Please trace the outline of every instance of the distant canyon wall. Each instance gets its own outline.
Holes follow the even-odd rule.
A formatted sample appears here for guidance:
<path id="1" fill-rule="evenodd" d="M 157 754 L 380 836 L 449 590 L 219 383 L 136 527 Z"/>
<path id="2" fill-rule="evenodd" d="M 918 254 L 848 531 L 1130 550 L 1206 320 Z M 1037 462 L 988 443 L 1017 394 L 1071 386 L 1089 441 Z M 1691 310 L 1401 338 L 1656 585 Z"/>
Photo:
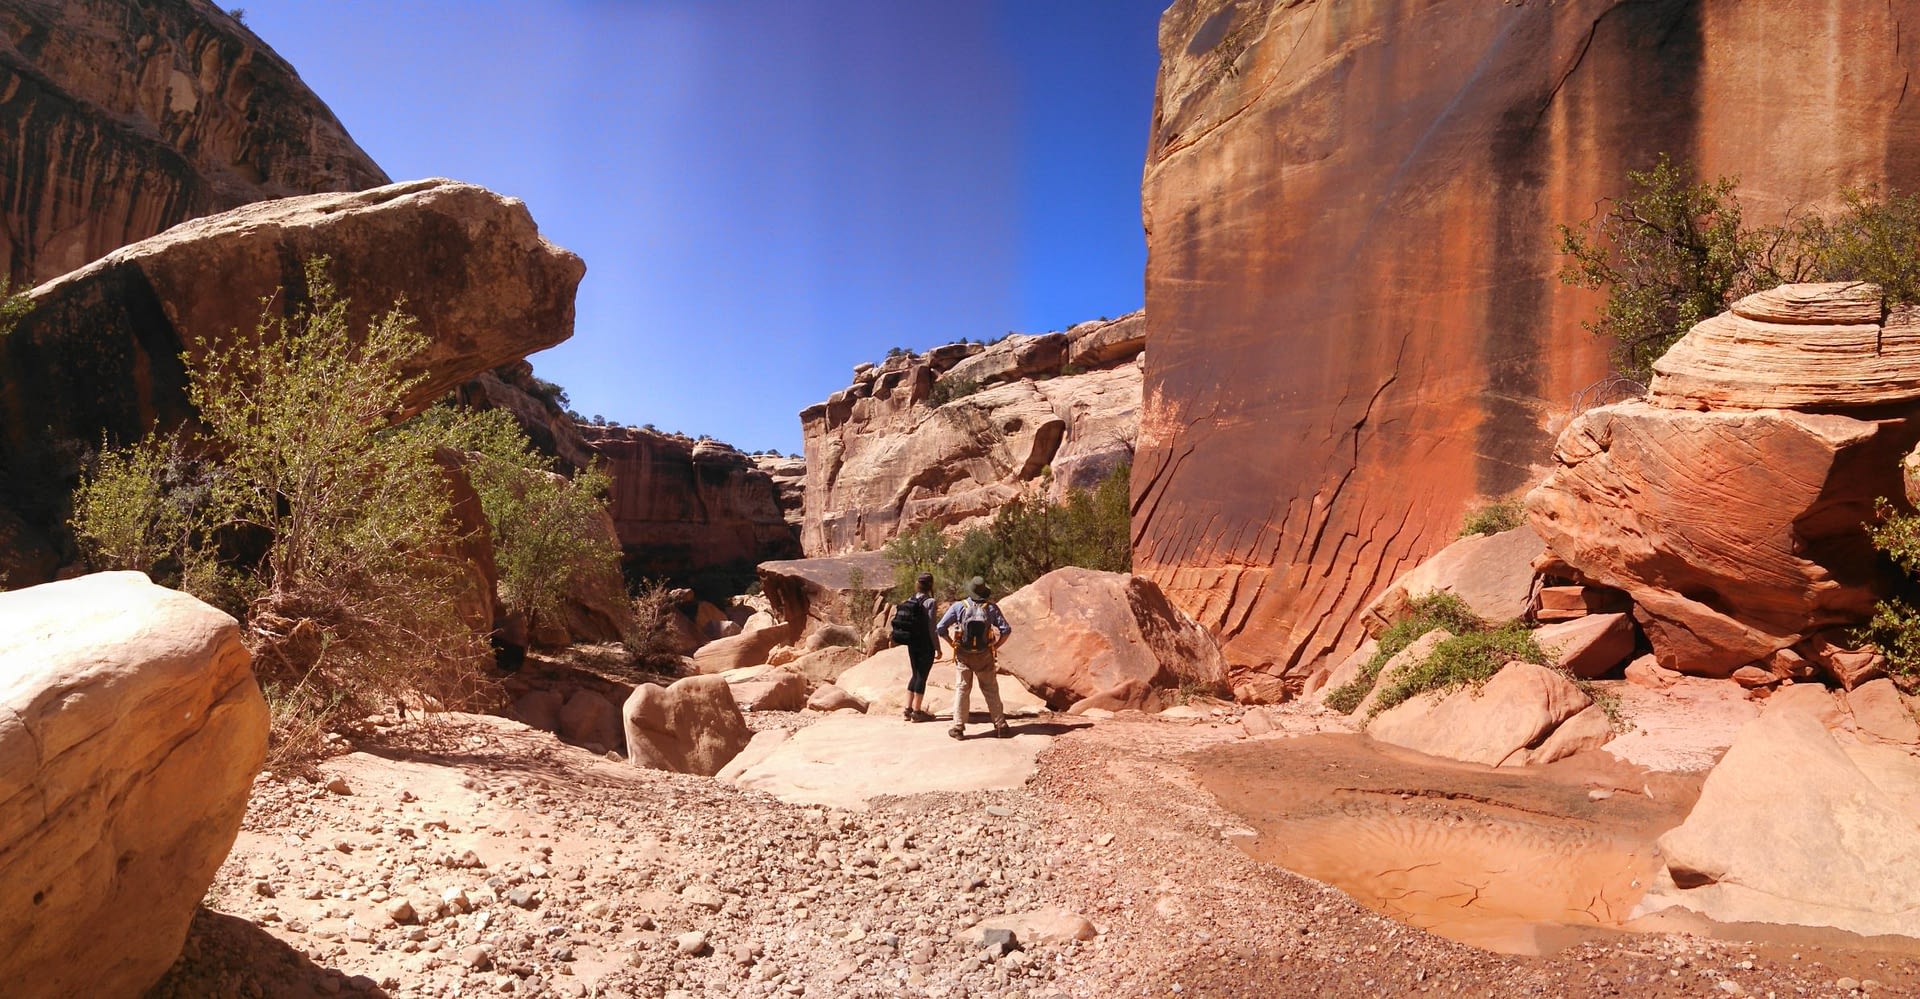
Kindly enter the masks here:
<path id="1" fill-rule="evenodd" d="M 0 0 L 0 135 L 0 176 L 7 179 L 0 201 L 0 273 L 29 286 L 79 268 L 105 254 L 183 221 L 256 201 L 300 194 L 363 190 L 389 181 L 291 67 L 233 17 L 206 0 Z"/>
<path id="2" fill-rule="evenodd" d="M 1920 182 L 1920 106 L 1903 100 L 1920 48 L 1901 42 L 1920 2 L 1604 0 L 1509 4 L 1456 0 L 1411 4 L 1360 0 L 1179 0 L 1161 21 L 1162 64 L 1143 186 L 1149 350 L 1133 489 L 1135 566 L 1223 639 L 1235 670 L 1281 676 L 1356 643 L 1355 615 L 1388 581 L 1451 539 L 1469 506 L 1536 480 L 1574 395 L 1606 374 L 1605 346 L 1579 328 L 1597 300 L 1559 284 L 1554 222 L 1584 220 L 1664 151 L 1712 176 L 1738 173 L 1750 215 L 1776 218 L 1788 207 L 1829 201 L 1844 185 L 1879 181 L 1912 191 Z"/>
<path id="3" fill-rule="evenodd" d="M 1140 405 L 1146 318 L 1138 313 L 1079 324 L 1064 332 L 1011 336 L 991 345 L 959 343 L 856 367 L 853 385 L 801 413 L 806 461 L 801 543 L 808 557 L 876 550 L 892 538 L 925 522 L 952 529 L 986 521 L 1010 499 L 1091 486 L 1132 458 Z"/>
<path id="4" fill-rule="evenodd" d="M 612 479 L 611 513 L 630 574 L 695 588 L 705 598 L 714 600 L 744 591 L 753 581 L 758 562 L 798 557 L 800 552 L 797 534 L 784 513 L 774 474 L 751 457 L 725 444 L 627 427 L 581 426 L 580 435 L 603 462 Z"/>

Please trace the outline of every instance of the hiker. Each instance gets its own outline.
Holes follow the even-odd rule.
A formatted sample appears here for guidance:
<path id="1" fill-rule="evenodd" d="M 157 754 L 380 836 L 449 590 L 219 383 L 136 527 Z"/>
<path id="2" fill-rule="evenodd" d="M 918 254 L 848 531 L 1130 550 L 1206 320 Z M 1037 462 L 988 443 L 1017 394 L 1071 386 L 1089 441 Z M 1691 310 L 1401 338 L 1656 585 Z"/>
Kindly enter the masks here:
<path id="1" fill-rule="evenodd" d="M 969 711 L 969 690 L 976 679 L 986 701 L 996 737 L 1010 736 L 997 686 L 995 652 L 1010 636 L 1012 629 L 997 605 L 990 600 L 990 591 L 982 576 L 970 579 L 967 598 L 950 606 L 935 630 L 954 646 L 956 667 L 954 723 L 947 733 L 953 738 L 962 740 Z M 989 636 L 989 629 L 997 631 L 997 635 Z"/>
<path id="2" fill-rule="evenodd" d="M 931 721 L 934 715 L 924 710 L 924 694 L 933 663 L 939 658 L 939 637 L 935 627 L 936 603 L 933 593 L 934 577 L 929 573 L 920 573 L 916 580 L 916 592 L 896 605 L 891 636 L 894 643 L 908 648 L 911 669 L 904 718 L 911 722 Z"/>

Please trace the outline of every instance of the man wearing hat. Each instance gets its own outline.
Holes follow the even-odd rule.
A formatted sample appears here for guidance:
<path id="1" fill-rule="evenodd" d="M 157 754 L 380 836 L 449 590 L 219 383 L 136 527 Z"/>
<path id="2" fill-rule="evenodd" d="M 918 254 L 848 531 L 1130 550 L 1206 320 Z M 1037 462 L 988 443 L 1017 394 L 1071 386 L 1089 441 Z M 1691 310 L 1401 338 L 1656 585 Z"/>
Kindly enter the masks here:
<path id="1" fill-rule="evenodd" d="M 954 645 L 956 664 L 954 723 L 947 734 L 956 739 L 964 738 L 964 727 L 969 715 L 970 689 L 976 680 L 987 703 L 996 736 L 1004 738 L 1012 734 L 1006 725 L 996 677 L 996 650 L 1010 636 L 1012 629 L 998 606 L 990 600 L 990 590 L 983 578 L 976 576 L 969 581 L 967 597 L 949 607 L 935 630 Z"/>

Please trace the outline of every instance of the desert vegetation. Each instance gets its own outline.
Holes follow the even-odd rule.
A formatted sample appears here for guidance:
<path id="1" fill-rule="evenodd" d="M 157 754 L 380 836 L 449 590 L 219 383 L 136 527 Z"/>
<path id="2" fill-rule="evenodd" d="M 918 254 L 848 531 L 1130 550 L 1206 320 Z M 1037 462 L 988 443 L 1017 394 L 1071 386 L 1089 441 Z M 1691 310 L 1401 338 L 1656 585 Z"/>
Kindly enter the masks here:
<path id="1" fill-rule="evenodd" d="M 1072 489 L 1060 503 L 1044 497 L 1014 500 L 1001 508 L 989 525 L 972 529 L 953 539 L 929 522 L 896 537 L 884 547 L 896 568 L 891 599 L 902 599 L 913 591 L 914 578 L 921 572 L 932 572 L 945 590 L 944 597 L 954 599 L 968 578 L 980 575 L 998 593 L 1007 594 L 1058 568 L 1073 566 L 1116 572 L 1131 571 L 1129 491 L 1130 466 L 1122 465 L 1092 489 Z"/>
<path id="2" fill-rule="evenodd" d="M 397 423 L 406 395 L 419 381 L 403 369 L 427 344 L 399 303 L 357 331 L 320 258 L 306 265 L 307 304 L 280 318 L 268 302 L 254 331 L 193 345 L 189 395 L 199 415 L 198 424 L 120 445 L 104 440 L 73 498 L 72 527 L 88 562 L 95 569 L 138 569 L 240 616 L 275 716 L 275 754 L 295 758 L 332 724 L 396 705 L 477 707 L 490 698 L 480 668 L 488 649 L 472 613 L 489 612 L 493 597 L 476 579 L 462 551 L 464 532 L 452 506 L 457 478 L 467 478 L 478 496 L 492 535 L 503 602 L 531 618 L 555 612 L 568 587 L 586 573 L 617 573 L 617 550 L 594 529 L 606 477 L 595 468 L 570 481 L 551 472 L 507 415 L 437 406 L 422 417 Z"/>

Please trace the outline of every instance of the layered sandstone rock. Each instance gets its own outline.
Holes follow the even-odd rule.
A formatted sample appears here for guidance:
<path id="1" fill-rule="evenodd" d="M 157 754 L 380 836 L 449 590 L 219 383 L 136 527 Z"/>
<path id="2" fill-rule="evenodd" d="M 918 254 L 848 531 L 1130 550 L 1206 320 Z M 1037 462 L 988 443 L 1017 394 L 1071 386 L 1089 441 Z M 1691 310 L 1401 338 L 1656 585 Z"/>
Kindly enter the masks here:
<path id="1" fill-rule="evenodd" d="M 726 680 L 718 676 L 694 676 L 683 678 L 666 687 L 650 684 L 640 684 L 623 707 L 624 733 L 630 763 L 639 766 L 707 776 L 715 775 L 744 748 L 752 738 Z"/>
<path id="2" fill-rule="evenodd" d="M 746 455 L 725 444 L 709 440 L 694 440 L 635 427 L 581 427 L 585 440 L 612 476 L 611 513 L 628 565 L 641 575 L 683 582 L 711 600 L 742 591 L 754 577 L 754 566 L 763 561 L 797 556 L 798 541 L 780 509 L 772 478 Z"/>
<path id="3" fill-rule="evenodd" d="M 1147 690 L 1188 690 L 1217 695 L 1228 693 L 1224 664 L 1212 636 L 1168 602 L 1153 583 L 1137 576 L 1069 567 L 1052 571 L 999 603 L 1014 631 L 999 653 L 999 666 L 1058 710 L 1129 682 Z M 1146 694 L 1133 698 L 1144 703 Z"/>
<path id="4" fill-rule="evenodd" d="M 1699 412 L 1634 401 L 1588 411 L 1566 429 L 1554 454 L 1556 470 L 1526 498 L 1531 522 L 1555 554 L 1590 579 L 1628 592 L 1635 617 L 1663 668 L 1720 678 L 1821 631 L 1855 625 L 1868 617 L 1882 581 L 1876 554 L 1860 525 L 1871 518 L 1876 497 L 1896 495 L 1901 487 L 1899 461 L 1920 433 L 1915 421 L 1785 411 Z"/>
<path id="5" fill-rule="evenodd" d="M 1145 318 L 1137 313 L 1119 319 L 1080 324 L 1063 333 L 1009 337 L 992 345 L 952 344 L 921 354 L 902 354 L 857 370 L 854 385 L 801 413 L 806 452 L 802 546 L 809 555 L 820 556 L 874 549 L 901 532 L 927 522 L 946 528 L 981 523 L 1011 499 L 1092 486 L 1131 458 L 1138 420 Z"/>
<path id="6" fill-rule="evenodd" d="M 1604 744 L 1613 734 L 1604 712 L 1566 676 L 1555 670 L 1522 661 L 1508 664 L 1483 685 L 1419 695 L 1378 714 L 1367 724 L 1367 734 L 1373 739 L 1432 755 L 1492 766 L 1518 766 L 1547 763 Z"/>
<path id="7" fill-rule="evenodd" d="M 1446 544 L 1467 505 L 1523 486 L 1550 453 L 1552 412 L 1605 373 L 1604 344 L 1574 332 L 1596 304 L 1590 294 L 1560 285 L 1554 221 L 1579 222 L 1663 151 L 1693 162 L 1704 176 L 1740 174 L 1751 219 L 1826 200 L 1847 183 L 1879 181 L 1910 190 L 1920 178 L 1920 108 L 1903 96 L 1920 50 L 1898 42 L 1917 9 L 1903 2 L 1837 17 L 1826 0 L 1489 4 L 1470 0 L 1351 6 L 1328 0 L 1179 0 L 1161 20 L 1162 63 L 1142 195 L 1149 250 L 1145 289 L 1150 345 L 1134 485 L 1135 567 L 1224 640 L 1232 664 L 1279 673 L 1348 650 L 1361 636 L 1352 619 L 1397 574 Z"/>
<path id="8" fill-rule="evenodd" d="M 191 417 L 182 353 L 200 338 L 215 343 L 259 323 L 263 301 L 273 315 L 286 315 L 306 304 L 302 262 L 327 256 L 329 278 L 349 302 L 349 321 L 356 330 L 400 299 L 432 344 L 408 372 L 423 376 L 407 397 L 409 412 L 422 408 L 461 382 L 571 336 L 575 288 L 585 269 L 578 257 L 542 239 L 524 204 L 475 186 L 444 180 L 422 180 L 351 194 L 323 194 L 255 204 L 172 228 L 35 289 L 32 309 L 0 346 L 0 470 L 5 473 L 7 501 L 25 522 L 47 535 L 58 535 L 78 451 L 101 440 L 132 441 L 156 424 L 167 429 Z"/>
<path id="9" fill-rule="evenodd" d="M 804 458 L 784 456 L 775 451 L 750 456 L 755 466 L 767 473 L 773 484 L 776 503 L 788 525 L 798 537 L 803 527 L 805 515 L 804 496 L 806 469 Z"/>
<path id="10" fill-rule="evenodd" d="M 268 716 L 235 620 L 185 594 L 153 585 L 140 573 L 103 573 L 0 595 L 0 812 L 0 931 L 0 979 L 14 996 L 140 995 L 175 961 L 198 903 L 237 836 L 254 776 L 265 756 Z"/>
<path id="11" fill-rule="evenodd" d="M 877 591 L 889 590 L 895 583 L 891 560 L 882 552 L 865 552 L 839 556 L 764 562 L 756 569 L 762 590 L 775 617 L 795 627 L 795 642 L 831 626 L 852 628 L 858 643 L 873 624 L 872 618 L 880 603 Z"/>
<path id="12" fill-rule="evenodd" d="M 10 0 L 0 8 L 0 131 L 13 138 L 0 146 L 0 176 L 11 178 L 0 206 L 0 274 L 29 285 L 74 270 L 118 247 L 147 238 L 185 220 L 256 201 L 324 191 L 354 191 L 389 182 L 290 66 L 236 19 L 204 0 L 168 0 L 131 4 L 115 0 Z"/>
<path id="13" fill-rule="evenodd" d="M 1910 861 L 1920 846 L 1920 760 L 1897 748 L 1835 739 L 1821 719 L 1833 706 L 1777 695 L 1758 719 L 1746 725 L 1707 779 L 1687 820 L 1658 840 L 1671 880 L 1650 893 L 1642 908 L 1679 904 L 1722 922 L 1766 922 L 1835 927 L 1864 935 L 1889 934 L 1920 938 L 1920 871 Z"/>
<path id="14" fill-rule="evenodd" d="M 460 404 L 476 410 L 503 410 L 512 416 L 537 451 L 557 459 L 568 474 L 586 468 L 593 460 L 595 453 L 585 441 L 580 427 L 559 404 L 553 393 L 557 388 L 534 377 L 531 363 L 519 359 L 480 374 L 459 387 L 457 394 Z"/>

